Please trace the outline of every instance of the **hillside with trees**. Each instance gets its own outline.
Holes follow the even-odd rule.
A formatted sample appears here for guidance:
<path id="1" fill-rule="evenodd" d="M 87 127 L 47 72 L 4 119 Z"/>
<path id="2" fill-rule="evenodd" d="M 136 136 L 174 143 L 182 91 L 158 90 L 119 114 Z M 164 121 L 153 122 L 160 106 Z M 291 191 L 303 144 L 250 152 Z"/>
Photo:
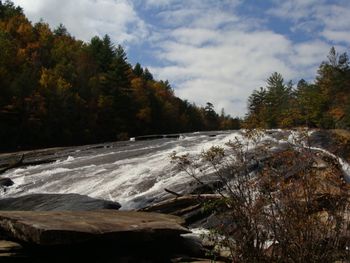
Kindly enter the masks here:
<path id="1" fill-rule="evenodd" d="M 96 36 L 87 43 L 76 39 L 67 32 L 66 28 L 62 25 L 53 30 L 43 21 L 33 24 L 25 16 L 22 9 L 9 1 L 0 2 L 0 119 L 1 127 L 0 132 L 1 150 L 11 150 L 19 148 L 32 148 L 65 145 L 93 143 L 122 139 L 126 139 L 131 136 L 159 133 L 172 133 L 202 130 L 230 129 L 239 127 L 239 121 L 224 114 L 220 116 L 215 112 L 210 102 L 203 108 L 175 96 L 174 91 L 168 81 L 155 80 L 150 71 L 139 64 L 132 66 L 128 61 L 126 52 L 121 45 L 114 45 L 107 34 L 102 38 Z"/>
<path id="2" fill-rule="evenodd" d="M 276 128 L 285 128 L 299 126 L 324 128 L 328 129 L 337 128 L 350 128 L 350 74 L 349 59 L 347 53 L 338 54 L 333 46 L 330 51 L 328 57 L 328 61 L 321 63 L 314 83 L 309 83 L 302 79 L 298 83 L 294 89 L 292 82 L 285 83 L 282 75 L 276 72 L 268 78 L 266 87 L 253 91 L 248 100 L 248 113 L 246 117 L 246 126 L 251 127 Z"/>

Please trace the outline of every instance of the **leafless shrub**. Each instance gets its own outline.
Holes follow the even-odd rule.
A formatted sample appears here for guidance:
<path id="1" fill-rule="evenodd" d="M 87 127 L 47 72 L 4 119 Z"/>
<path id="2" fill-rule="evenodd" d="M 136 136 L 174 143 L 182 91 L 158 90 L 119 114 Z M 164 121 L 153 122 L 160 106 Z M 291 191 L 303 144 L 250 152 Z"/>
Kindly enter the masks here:
<path id="1" fill-rule="evenodd" d="M 244 140 L 237 139 L 229 142 L 223 147 L 215 146 L 202 153 L 200 157 L 172 154 L 172 159 L 178 166 L 180 170 L 184 171 L 198 182 L 202 183 L 201 176 L 209 171 L 215 174 L 225 187 L 219 190 L 227 209 L 222 213 L 224 223 L 214 229 L 216 240 L 219 246 L 229 248 L 232 262 L 334 262 L 338 260 L 344 260 L 349 257 L 349 239 L 348 186 L 344 184 L 340 171 L 336 166 L 336 162 L 329 162 L 326 168 L 318 169 L 318 163 L 327 157 L 311 149 L 308 145 L 307 131 L 298 135 L 288 147 L 278 151 L 262 139 L 265 132 L 252 130 L 244 133 Z"/>

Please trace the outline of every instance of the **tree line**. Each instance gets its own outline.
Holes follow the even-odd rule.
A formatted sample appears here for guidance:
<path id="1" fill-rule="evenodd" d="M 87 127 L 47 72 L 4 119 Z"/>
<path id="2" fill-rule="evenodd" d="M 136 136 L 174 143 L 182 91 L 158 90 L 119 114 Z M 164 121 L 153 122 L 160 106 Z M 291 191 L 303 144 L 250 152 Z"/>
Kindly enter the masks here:
<path id="1" fill-rule="evenodd" d="M 114 45 L 107 34 L 102 38 L 95 36 L 87 43 L 73 38 L 62 24 L 52 31 L 48 24 L 42 21 L 32 24 L 25 16 L 22 9 L 10 1 L 0 2 L 0 150 L 92 143 L 122 139 L 126 139 L 131 136 L 159 133 L 175 133 L 202 130 L 235 129 L 239 128 L 239 119 L 234 119 L 224 113 L 220 115 L 215 112 L 213 104 L 207 103 L 206 107 L 201 107 L 175 96 L 174 91 L 168 81 L 155 80 L 150 71 L 139 64 L 132 66 L 128 61 L 126 52 L 121 45 Z"/>
<path id="2" fill-rule="evenodd" d="M 275 72 L 268 78 L 266 87 L 254 90 L 248 99 L 248 113 L 245 119 L 246 126 L 251 127 L 276 128 L 284 128 L 300 126 L 315 128 L 324 128 L 328 129 L 339 128 L 350 128 L 350 75 L 349 58 L 347 53 L 338 54 L 333 46 L 328 55 L 328 60 L 321 63 L 316 76 L 314 83 L 309 83 L 302 78 L 295 87 L 291 81 L 286 83 L 281 74 Z"/>

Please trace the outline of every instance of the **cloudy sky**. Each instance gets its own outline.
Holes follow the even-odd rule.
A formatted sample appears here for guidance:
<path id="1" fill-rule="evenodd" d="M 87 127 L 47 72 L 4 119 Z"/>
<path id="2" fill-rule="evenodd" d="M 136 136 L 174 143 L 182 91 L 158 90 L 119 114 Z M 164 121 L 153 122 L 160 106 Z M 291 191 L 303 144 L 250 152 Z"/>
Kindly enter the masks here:
<path id="1" fill-rule="evenodd" d="M 213 103 L 218 111 L 222 108 L 233 116 L 243 116 L 246 110 L 246 100 L 252 90 L 264 85 L 271 72 L 278 71 L 287 79 L 296 82 L 301 78 L 313 80 L 320 62 L 325 60 L 331 46 L 335 46 L 339 53 L 349 51 L 350 43 L 350 0 L 344 0 L 73 0 L 14 0 L 13 2 L 21 7 L 32 22 L 38 22 L 41 18 L 53 28 L 63 23 L 72 35 L 87 42 L 94 36 L 108 34 L 116 44 L 122 44 L 127 50 L 130 63 L 139 62 L 150 69 L 157 79 L 168 79 L 174 88 L 176 95 L 202 106 L 208 101 Z"/>

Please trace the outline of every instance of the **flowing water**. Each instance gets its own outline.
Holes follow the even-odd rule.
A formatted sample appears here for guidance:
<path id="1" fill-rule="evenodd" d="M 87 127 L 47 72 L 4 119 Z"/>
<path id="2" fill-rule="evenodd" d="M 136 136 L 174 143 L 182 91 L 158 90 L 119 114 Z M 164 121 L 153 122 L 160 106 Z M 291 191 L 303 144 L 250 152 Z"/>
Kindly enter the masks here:
<path id="1" fill-rule="evenodd" d="M 180 154 L 198 154 L 214 145 L 224 146 L 227 141 L 239 139 L 246 142 L 241 131 L 228 131 L 226 132 L 206 132 L 185 134 L 177 139 L 166 138 L 147 141 L 134 141 L 75 147 L 68 148 L 55 153 L 55 162 L 51 163 L 9 170 L 0 177 L 9 177 L 14 181 L 14 185 L 0 193 L 1 197 L 11 197 L 34 193 L 76 193 L 118 202 L 122 205 L 122 209 L 128 209 L 139 208 L 155 200 L 159 200 L 169 195 L 163 188 L 174 189 L 180 192 L 188 186 L 194 180 L 184 172 L 179 172 L 171 161 L 170 155 L 174 151 Z M 282 144 L 287 142 L 292 143 L 292 132 L 287 133 L 287 139 L 283 139 L 277 134 L 284 132 L 276 130 L 265 134 L 261 141 L 270 140 Z M 349 166 L 345 161 L 338 159 L 345 170 L 345 174 L 349 173 Z"/>

